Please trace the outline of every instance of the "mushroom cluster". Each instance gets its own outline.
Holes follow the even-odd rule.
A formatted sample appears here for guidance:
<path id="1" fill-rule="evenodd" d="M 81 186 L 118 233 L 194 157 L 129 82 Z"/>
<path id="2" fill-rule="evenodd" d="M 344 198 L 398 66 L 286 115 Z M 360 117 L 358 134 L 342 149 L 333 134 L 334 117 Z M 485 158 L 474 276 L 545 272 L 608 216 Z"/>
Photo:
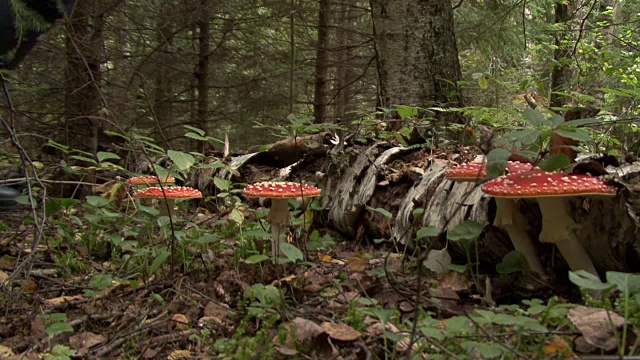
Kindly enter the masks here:
<path id="1" fill-rule="evenodd" d="M 573 271 L 584 270 L 598 276 L 597 271 L 586 251 L 576 236 L 574 231 L 575 225 L 569 211 L 568 197 L 575 196 L 615 196 L 616 192 L 615 188 L 606 184 L 599 178 L 585 174 L 567 174 L 560 172 L 550 172 L 537 169 L 525 172 L 506 175 L 489 181 L 482 185 L 482 191 L 499 199 L 511 199 L 528 198 L 537 200 L 542 216 L 542 229 L 539 237 L 539 241 L 555 243 L 561 253 Z"/>
<path id="2" fill-rule="evenodd" d="M 534 245 L 526 230 L 527 221 L 525 217 L 520 213 L 512 199 L 496 197 L 496 213 L 494 221 L 494 226 L 503 228 L 508 235 L 515 249 L 524 255 L 527 264 L 530 271 L 543 275 L 544 271 Z M 471 162 L 462 164 L 447 171 L 447 179 L 454 181 L 477 181 L 486 178 L 485 162 Z M 516 174 L 530 170 L 534 167 L 532 164 L 515 161 L 509 161 L 507 165 L 507 173 Z"/>
<path id="3" fill-rule="evenodd" d="M 288 204 L 288 200 L 294 198 L 307 198 L 320 196 L 321 192 L 319 188 L 311 185 L 293 182 L 262 182 L 249 185 L 243 190 L 243 196 L 251 198 L 268 198 L 272 200 L 268 219 L 271 221 L 271 231 L 272 253 L 274 257 L 281 256 L 280 245 L 280 241 L 286 241 L 286 234 L 285 229 L 290 223 L 290 214 Z"/>

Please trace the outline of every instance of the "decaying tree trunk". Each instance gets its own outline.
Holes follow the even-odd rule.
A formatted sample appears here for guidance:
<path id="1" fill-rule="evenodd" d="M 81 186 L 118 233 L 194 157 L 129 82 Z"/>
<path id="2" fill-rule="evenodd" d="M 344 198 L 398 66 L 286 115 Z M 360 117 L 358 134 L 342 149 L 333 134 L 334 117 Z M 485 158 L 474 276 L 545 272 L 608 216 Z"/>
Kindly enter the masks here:
<path id="1" fill-rule="evenodd" d="M 337 230 L 348 239 L 391 238 L 411 246 L 417 230 L 424 226 L 433 226 L 440 230 L 443 236 L 432 239 L 435 249 L 444 246 L 444 233 L 467 219 L 475 220 L 486 226 L 480 241 L 480 260 L 486 265 L 495 265 L 512 247 L 506 234 L 491 225 L 495 212 L 495 201 L 481 192 L 479 184 L 451 182 L 445 178 L 446 171 L 452 164 L 445 153 L 433 154 L 427 149 L 419 150 L 388 146 L 382 142 L 370 145 L 349 147 L 342 153 L 316 152 L 317 161 L 299 162 L 287 171 L 273 169 L 273 178 L 295 181 L 316 181 L 323 191 L 327 222 L 320 225 Z M 602 199 L 579 197 L 569 200 L 576 227 L 575 231 L 599 271 L 640 271 L 640 236 L 637 219 L 640 211 L 640 184 L 640 164 L 633 165 L 613 170 L 619 175 L 624 174 L 629 183 L 638 183 L 638 191 L 625 191 L 615 198 Z M 535 200 L 520 200 L 518 204 L 519 209 L 529 220 L 529 234 L 536 240 L 541 228 L 541 216 Z M 259 165 L 267 166 L 263 152 L 235 158 L 236 176 L 243 178 L 252 177 L 242 170 Z M 552 244 L 537 243 L 544 265 L 550 268 L 555 261 L 563 271 L 566 266 Z M 367 206 L 385 209 L 393 214 L 390 225 L 382 214 L 367 210 Z M 454 257 L 462 255 L 462 248 L 455 243 L 449 243 L 448 248 Z M 423 208 L 423 214 L 414 219 L 414 209 Z"/>

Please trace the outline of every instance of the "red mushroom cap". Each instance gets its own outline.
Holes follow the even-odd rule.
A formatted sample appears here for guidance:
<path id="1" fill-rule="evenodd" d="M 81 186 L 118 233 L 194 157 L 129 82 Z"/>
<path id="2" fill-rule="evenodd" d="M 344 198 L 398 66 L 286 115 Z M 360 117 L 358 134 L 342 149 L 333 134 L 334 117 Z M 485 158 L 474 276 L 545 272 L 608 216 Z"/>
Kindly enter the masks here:
<path id="1" fill-rule="evenodd" d="M 130 178 L 127 182 L 132 185 L 154 185 L 160 183 L 164 184 L 169 183 L 175 183 L 175 178 L 171 176 L 163 179 L 156 176 L 139 176 Z"/>
<path id="2" fill-rule="evenodd" d="M 606 184 L 600 178 L 585 174 L 567 174 L 560 172 L 549 172 L 541 170 L 533 170 L 531 171 L 507 175 L 497 178 L 491 180 L 482 185 L 482 191 L 487 194 L 495 197 L 508 198 L 527 198 L 550 197 L 559 197 L 588 195 L 601 195 L 614 196 L 616 192 L 615 188 Z"/>
<path id="3" fill-rule="evenodd" d="M 198 190 L 190 187 L 172 186 L 164 187 L 164 194 L 166 194 L 166 198 L 175 199 L 183 199 L 202 198 L 202 193 Z M 160 187 L 147 187 L 149 188 L 142 189 L 135 192 L 133 196 L 137 198 L 164 198 L 163 191 Z"/>
<path id="4" fill-rule="evenodd" d="M 321 190 L 315 186 L 293 182 L 262 182 L 249 185 L 243 190 L 243 195 L 247 197 L 278 198 L 294 198 L 302 196 L 305 197 L 313 197 L 320 196 Z"/>
<path id="5" fill-rule="evenodd" d="M 448 170 L 446 175 L 447 179 L 455 181 L 473 181 L 486 178 L 486 162 L 470 162 L 468 163 L 464 163 Z M 509 173 L 514 174 L 530 170 L 533 168 L 532 164 L 516 161 L 508 161 L 507 170 Z"/>

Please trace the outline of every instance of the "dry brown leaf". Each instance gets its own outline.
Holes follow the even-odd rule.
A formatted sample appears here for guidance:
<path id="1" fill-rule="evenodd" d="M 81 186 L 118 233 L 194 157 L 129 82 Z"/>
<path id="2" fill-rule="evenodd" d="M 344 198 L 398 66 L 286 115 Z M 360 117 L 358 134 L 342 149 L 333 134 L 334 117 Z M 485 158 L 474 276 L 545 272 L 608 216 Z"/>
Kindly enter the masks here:
<path id="1" fill-rule="evenodd" d="M 29 279 L 26 279 L 22 284 L 22 290 L 26 293 L 34 293 L 37 289 L 37 285 L 33 280 Z"/>
<path id="2" fill-rule="evenodd" d="M 287 356 L 294 356 L 299 354 L 299 352 L 297 350 L 279 346 L 275 346 L 274 348 L 277 352 Z"/>
<path id="3" fill-rule="evenodd" d="M 353 256 L 346 259 L 347 263 L 347 267 L 350 271 L 357 272 L 363 272 L 367 270 L 369 264 L 369 260 L 361 254 L 358 254 Z"/>
<path id="4" fill-rule="evenodd" d="M 188 328 L 190 324 L 190 320 L 189 319 L 186 315 L 182 314 L 174 314 L 171 318 L 172 321 L 176 323 L 178 328 L 180 329 L 184 329 Z"/>
<path id="5" fill-rule="evenodd" d="M 215 317 L 220 319 L 221 321 L 225 319 L 228 314 L 229 310 L 223 306 L 212 301 L 209 301 L 205 307 L 204 312 L 204 316 L 207 317 Z"/>
<path id="6" fill-rule="evenodd" d="M 321 325 L 322 329 L 328 333 L 330 337 L 336 340 L 345 341 L 354 341 L 360 337 L 362 333 L 345 324 L 338 324 L 330 322 L 323 322 Z"/>
<path id="7" fill-rule="evenodd" d="M 61 304 L 70 302 L 70 301 L 83 299 L 83 295 L 76 295 L 72 296 L 63 296 L 55 298 L 45 300 L 44 303 L 45 306 L 57 306 Z"/>
<path id="8" fill-rule="evenodd" d="M 145 349 L 142 355 L 142 358 L 145 359 L 156 359 L 159 353 L 160 352 L 156 349 L 154 349 L 149 347 Z"/>
<path id="9" fill-rule="evenodd" d="M 468 291 L 473 281 L 468 273 L 461 273 L 453 271 L 450 271 L 443 274 L 439 281 L 439 287 L 444 288 L 449 288 L 456 292 L 461 291 Z"/>
<path id="10" fill-rule="evenodd" d="M 3 359 L 8 357 L 14 355 L 13 351 L 10 348 L 3 345 L 0 345 L 0 359 Z"/>
<path id="11" fill-rule="evenodd" d="M 188 350 L 175 350 L 169 354 L 167 359 L 170 360 L 181 360 L 192 359 L 193 357 L 192 353 Z"/>
<path id="12" fill-rule="evenodd" d="M 574 356 L 572 353 L 568 352 L 571 348 L 568 342 L 563 338 L 559 336 L 553 336 L 548 343 L 543 346 L 543 351 L 545 355 L 550 355 L 567 351 L 566 355 L 570 356 Z"/>
<path id="13" fill-rule="evenodd" d="M 372 324 L 367 328 L 367 332 L 370 336 L 375 337 L 379 337 L 383 335 L 383 326 L 381 322 L 377 320 L 369 318 L 367 322 Z M 390 332 L 395 334 L 400 332 L 399 328 L 397 328 L 394 324 L 387 322 L 384 327 L 384 329 Z"/>
<path id="14" fill-rule="evenodd" d="M 307 346 L 311 346 L 316 349 L 321 349 L 324 353 L 328 346 L 325 334 L 323 339 L 321 335 L 325 333 L 322 327 L 310 320 L 299 317 L 295 317 L 292 321 L 285 324 L 284 327 L 287 332 L 287 337 L 282 342 L 278 335 L 273 337 L 272 342 L 276 347 L 281 347 L 280 353 L 287 355 L 294 355 L 298 353 L 295 349 L 296 344 Z M 292 330 L 292 326 L 295 330 L 295 334 Z"/>
<path id="15" fill-rule="evenodd" d="M 586 342 L 597 347 L 607 351 L 611 351 L 617 348 L 617 341 L 614 336 L 614 330 L 611 325 L 612 323 L 616 329 L 621 327 L 625 324 L 625 319 L 617 313 L 597 308 L 591 308 L 583 306 L 578 306 L 569 310 L 568 317 L 569 319 L 583 335 Z"/>
<path id="16" fill-rule="evenodd" d="M 9 279 L 9 275 L 3 271 L 0 270 L 0 285 L 7 281 Z"/>
<path id="17" fill-rule="evenodd" d="M 0 269 L 9 270 L 13 269 L 15 266 L 15 258 L 6 255 L 1 257 L 0 258 Z"/>
<path id="18" fill-rule="evenodd" d="M 320 260 L 320 262 L 325 263 L 331 263 L 333 259 L 330 255 L 318 253 L 318 256 Z"/>
<path id="19" fill-rule="evenodd" d="M 77 355 L 82 356 L 86 355 L 90 349 L 100 344 L 106 343 L 107 339 L 106 337 L 102 335 L 89 332 L 82 332 L 74 335 L 69 338 L 69 344 L 71 348 L 78 351 Z"/>

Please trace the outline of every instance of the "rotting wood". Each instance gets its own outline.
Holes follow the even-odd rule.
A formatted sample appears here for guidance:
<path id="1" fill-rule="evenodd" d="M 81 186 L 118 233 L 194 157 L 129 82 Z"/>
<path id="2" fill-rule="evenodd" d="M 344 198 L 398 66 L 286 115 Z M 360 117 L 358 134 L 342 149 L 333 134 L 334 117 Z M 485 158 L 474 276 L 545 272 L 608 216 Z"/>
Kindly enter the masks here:
<path id="1" fill-rule="evenodd" d="M 392 161 L 399 157 L 406 158 L 418 150 L 396 147 L 390 148 L 381 142 L 370 145 L 350 147 L 339 153 L 326 153 L 328 157 L 323 168 L 304 169 L 307 174 L 323 172 L 319 185 L 323 190 L 324 199 L 328 215 L 324 226 L 336 230 L 348 238 L 352 238 L 362 226 L 370 230 L 376 228 L 365 215 L 366 205 L 377 206 L 388 204 L 393 201 L 395 208 L 391 226 L 391 234 L 396 240 L 406 243 L 415 237 L 415 233 L 421 226 L 434 226 L 443 233 L 468 219 L 477 221 L 485 225 L 485 232 L 480 240 L 483 261 L 495 261 L 511 249 L 507 236 L 491 225 L 493 199 L 483 194 L 478 183 L 455 183 L 445 179 L 445 172 L 450 166 L 448 160 L 433 158 L 427 166 L 411 167 L 401 170 L 407 175 L 398 177 L 398 171 Z M 640 214 L 640 167 L 638 163 L 615 168 L 608 168 L 609 172 L 628 182 L 630 190 L 611 200 L 577 197 L 569 201 L 576 226 L 575 231 L 601 274 L 607 271 L 640 271 L 640 233 L 637 220 Z M 529 231 L 532 237 L 537 237 L 540 231 L 540 217 L 535 200 L 519 200 L 518 206 L 529 220 Z M 381 189 L 400 185 L 409 189 L 400 195 L 404 198 L 385 199 Z M 552 265 L 553 246 L 546 244 L 536 244 L 548 268 Z M 231 168 L 237 172 L 248 163 L 255 153 L 232 159 Z M 424 215 L 419 219 L 412 219 L 415 208 L 424 208 Z M 390 178 L 381 182 L 381 177 L 393 173 L 395 179 L 402 178 L 401 184 Z M 449 247 L 458 256 L 461 251 L 460 247 L 454 244 Z M 554 261 L 563 261 L 557 255 Z M 307 166 L 302 164 L 295 167 Z"/>

